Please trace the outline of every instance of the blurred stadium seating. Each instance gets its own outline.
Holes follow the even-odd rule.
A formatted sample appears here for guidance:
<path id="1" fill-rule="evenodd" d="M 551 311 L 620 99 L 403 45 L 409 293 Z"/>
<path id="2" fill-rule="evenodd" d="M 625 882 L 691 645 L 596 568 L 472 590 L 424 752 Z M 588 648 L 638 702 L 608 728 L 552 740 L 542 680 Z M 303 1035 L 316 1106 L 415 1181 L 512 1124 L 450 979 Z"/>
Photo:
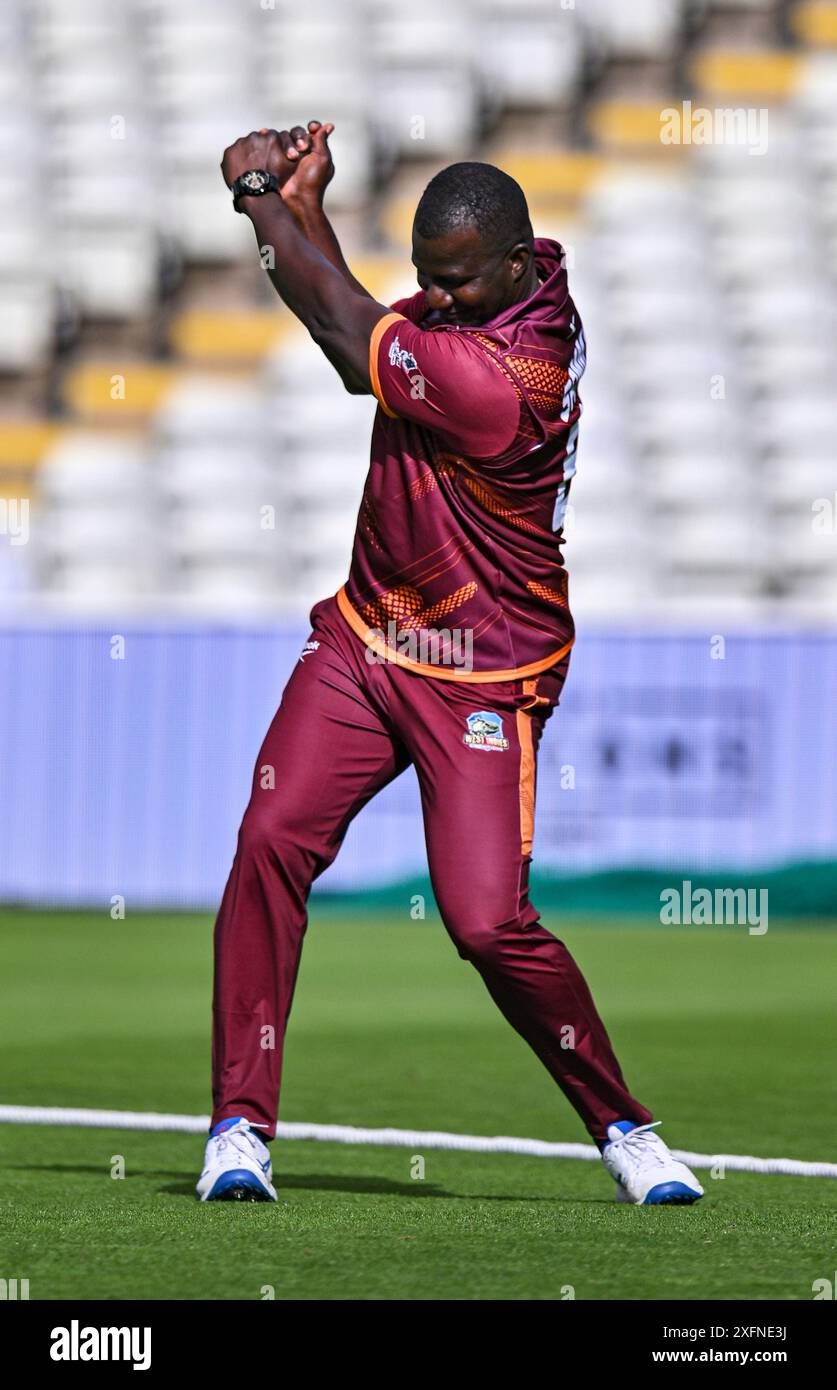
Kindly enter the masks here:
<path id="1" fill-rule="evenodd" d="M 408 228 L 418 192 L 437 167 L 462 157 L 491 159 L 522 180 L 537 229 L 567 246 L 572 290 L 586 324 L 590 353 L 566 553 L 577 617 L 654 621 L 707 616 L 765 624 L 837 620 L 837 537 L 812 526 L 815 499 L 836 500 L 837 4 L 741 0 L 456 0 L 424 0 L 419 8 L 367 0 L 121 0 L 7 0 L 0 16 L 0 497 L 32 500 L 30 543 L 0 546 L 0 602 L 82 612 L 128 604 L 144 610 L 300 615 L 344 580 L 368 448 L 372 402 L 343 395 L 332 371 L 265 284 L 249 222 L 233 214 L 217 168 L 223 148 L 247 129 L 320 117 L 336 121 L 331 209 L 353 267 L 380 299 L 412 290 Z M 698 107 L 767 110 L 770 141 L 761 155 L 739 144 L 662 144 L 661 111 L 688 98 Z"/>

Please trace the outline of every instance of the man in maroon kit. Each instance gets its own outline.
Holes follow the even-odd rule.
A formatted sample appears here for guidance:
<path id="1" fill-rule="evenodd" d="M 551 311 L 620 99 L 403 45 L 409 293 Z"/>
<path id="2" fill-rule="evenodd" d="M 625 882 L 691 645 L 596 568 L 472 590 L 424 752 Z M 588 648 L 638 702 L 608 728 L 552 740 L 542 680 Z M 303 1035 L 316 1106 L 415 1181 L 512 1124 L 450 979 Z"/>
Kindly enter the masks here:
<path id="1" fill-rule="evenodd" d="M 651 1128 L 651 1113 L 630 1094 L 584 979 L 566 947 L 544 927 L 528 897 L 538 743 L 563 686 L 574 636 L 561 551 L 561 527 L 575 461 L 585 344 L 558 243 L 534 239 L 523 192 L 509 176 L 489 164 L 461 163 L 439 172 L 424 192 L 414 218 L 413 255 L 420 291 L 391 307 L 375 302 L 350 273 L 321 204 L 333 171 L 327 141 L 332 127 L 311 121 L 307 129 L 253 132 L 226 150 L 221 168 L 237 209 L 252 219 L 260 247 L 272 247 L 272 284 L 335 367 L 348 391 L 377 397 L 371 454 L 347 583 L 311 611 L 312 631 L 258 755 L 252 792 L 216 925 L 212 1124 L 198 1192 L 203 1200 L 275 1200 L 266 1139 L 275 1137 L 284 1035 L 300 961 L 311 882 L 334 860 L 350 821 L 373 796 L 412 763 L 419 779 L 431 881 L 442 917 L 461 957 L 474 963 L 497 1005 L 542 1061 L 598 1144 L 622 1201 L 654 1203 L 694 1202 L 703 1189 Z M 267 787 L 259 773 L 266 765 L 276 770 Z"/>

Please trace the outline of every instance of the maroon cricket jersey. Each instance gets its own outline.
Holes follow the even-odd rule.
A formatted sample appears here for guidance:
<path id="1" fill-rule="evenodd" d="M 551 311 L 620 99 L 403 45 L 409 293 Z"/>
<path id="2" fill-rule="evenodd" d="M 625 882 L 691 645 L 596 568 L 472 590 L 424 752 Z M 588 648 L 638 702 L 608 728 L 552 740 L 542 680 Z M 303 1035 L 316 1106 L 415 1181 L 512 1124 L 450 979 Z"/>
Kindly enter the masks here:
<path id="1" fill-rule="evenodd" d="M 349 578 L 336 597 L 342 614 L 378 655 L 439 679 L 486 682 L 532 676 L 551 667 L 569 651 L 574 633 L 561 550 L 561 528 L 575 460 L 580 404 L 577 386 L 586 362 L 582 325 L 568 290 L 561 246 L 550 239 L 537 239 L 534 247 L 540 284 L 533 295 L 476 328 L 439 323 L 428 309 L 424 291 L 398 303 L 375 327 L 370 346 L 370 375 L 378 406 L 373 427 L 370 468 L 361 503 Z M 468 638 L 470 669 L 465 670 L 463 634 Z"/>

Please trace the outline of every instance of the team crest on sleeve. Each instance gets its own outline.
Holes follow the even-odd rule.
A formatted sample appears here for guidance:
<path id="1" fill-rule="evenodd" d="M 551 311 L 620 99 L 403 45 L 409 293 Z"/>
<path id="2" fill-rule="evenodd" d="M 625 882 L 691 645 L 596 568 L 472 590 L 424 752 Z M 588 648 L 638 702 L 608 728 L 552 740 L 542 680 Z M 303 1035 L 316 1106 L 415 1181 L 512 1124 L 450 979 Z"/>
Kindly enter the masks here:
<path id="1" fill-rule="evenodd" d="M 414 355 L 407 350 L 401 348 L 397 334 L 393 340 L 389 350 L 389 362 L 392 367 L 401 367 L 408 375 L 418 370 L 418 364 Z"/>
<path id="2" fill-rule="evenodd" d="M 468 730 L 463 736 L 463 741 L 468 747 L 490 751 L 503 751 L 509 748 L 509 739 L 504 737 L 502 719 L 496 714 L 486 711 L 479 711 L 470 713 L 466 718 Z"/>
<path id="3" fill-rule="evenodd" d="M 308 640 L 304 645 L 298 660 L 303 662 L 306 656 L 318 650 L 320 643 L 316 640 Z"/>

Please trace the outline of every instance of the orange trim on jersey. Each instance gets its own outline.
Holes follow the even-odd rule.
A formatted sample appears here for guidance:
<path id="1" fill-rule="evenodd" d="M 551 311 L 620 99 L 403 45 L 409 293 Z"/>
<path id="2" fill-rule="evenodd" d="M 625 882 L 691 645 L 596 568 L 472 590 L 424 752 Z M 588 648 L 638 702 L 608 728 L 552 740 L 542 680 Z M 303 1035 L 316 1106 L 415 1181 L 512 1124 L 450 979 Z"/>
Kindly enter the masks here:
<path id="1" fill-rule="evenodd" d="M 383 659 L 431 678 L 466 683 L 487 683 L 511 680 L 538 674 L 552 667 L 568 653 L 573 645 L 574 638 L 547 657 L 519 668 L 485 672 L 464 672 L 454 668 L 444 669 L 436 665 L 414 661 L 389 647 L 383 639 L 373 635 L 376 629 L 370 627 L 360 616 L 353 607 L 347 596 L 343 585 L 336 595 L 339 610 L 357 635 Z"/>
<path id="2" fill-rule="evenodd" d="M 396 313 L 387 313 L 375 325 L 371 333 L 369 352 L 369 373 L 372 390 L 382 409 L 392 419 L 398 418 L 395 412 L 389 407 L 384 399 L 381 386 L 378 367 L 378 358 L 381 339 L 386 330 L 396 321 L 406 321 L 403 315 Z"/>
<path id="3" fill-rule="evenodd" d="M 551 702 L 548 696 L 537 695 L 537 678 L 523 681 L 523 693 L 531 697 L 527 705 L 520 707 L 524 710 L 528 710 L 536 708 L 543 705 L 549 705 Z"/>
<path id="4" fill-rule="evenodd" d="M 526 711 L 518 709 L 516 717 L 518 737 L 520 748 L 519 799 L 521 852 L 524 857 L 530 855 L 532 850 L 534 827 L 535 793 L 535 756 L 531 721 Z"/>

